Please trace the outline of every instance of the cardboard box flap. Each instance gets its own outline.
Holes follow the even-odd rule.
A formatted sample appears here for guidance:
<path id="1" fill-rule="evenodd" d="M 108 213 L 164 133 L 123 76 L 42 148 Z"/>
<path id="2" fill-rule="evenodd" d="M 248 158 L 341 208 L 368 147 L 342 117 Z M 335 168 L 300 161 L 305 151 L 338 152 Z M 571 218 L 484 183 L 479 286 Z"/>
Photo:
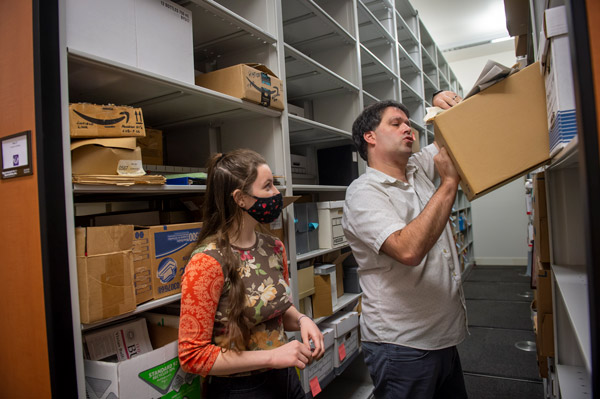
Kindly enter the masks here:
<path id="1" fill-rule="evenodd" d="M 278 76 L 271 71 L 268 67 L 263 64 L 257 63 L 246 63 L 245 65 L 265 73 L 269 75 L 277 78 Z"/>
<path id="2" fill-rule="evenodd" d="M 86 233 L 86 255 L 89 256 L 131 250 L 133 246 L 133 225 L 112 225 L 114 226 L 94 227 L 88 227 Z"/>
<path id="3" fill-rule="evenodd" d="M 301 196 L 284 196 L 283 199 L 283 208 L 284 208 L 293 203 L 297 200 L 301 198 Z"/>
<path id="4" fill-rule="evenodd" d="M 132 150 L 132 151 L 136 150 L 136 146 L 137 146 L 135 137 L 126 137 L 124 138 L 101 138 L 95 139 L 73 140 L 71 144 L 71 151 L 84 146 L 89 145 L 98 145 L 109 148 L 118 148 Z"/>
<path id="5" fill-rule="evenodd" d="M 545 37 L 548 39 L 556 36 L 563 35 L 568 33 L 568 27 L 566 13 L 566 7 L 564 6 L 557 7 L 546 9 L 544 13 L 543 26 Z"/>
<path id="6" fill-rule="evenodd" d="M 352 254 L 352 251 L 349 251 L 342 254 L 340 249 L 339 250 L 325 255 L 323 255 L 323 261 L 327 263 L 332 263 L 337 265 L 342 264 L 342 263 L 348 256 Z"/>

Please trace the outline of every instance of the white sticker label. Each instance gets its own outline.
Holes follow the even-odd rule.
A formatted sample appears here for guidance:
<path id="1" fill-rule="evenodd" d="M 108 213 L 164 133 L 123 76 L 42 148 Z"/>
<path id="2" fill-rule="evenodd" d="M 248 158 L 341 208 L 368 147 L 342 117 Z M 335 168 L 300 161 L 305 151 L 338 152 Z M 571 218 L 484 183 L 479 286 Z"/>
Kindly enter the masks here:
<path id="1" fill-rule="evenodd" d="M 146 174 L 143 168 L 141 160 L 120 160 L 118 165 L 117 174 L 123 176 L 142 176 Z"/>

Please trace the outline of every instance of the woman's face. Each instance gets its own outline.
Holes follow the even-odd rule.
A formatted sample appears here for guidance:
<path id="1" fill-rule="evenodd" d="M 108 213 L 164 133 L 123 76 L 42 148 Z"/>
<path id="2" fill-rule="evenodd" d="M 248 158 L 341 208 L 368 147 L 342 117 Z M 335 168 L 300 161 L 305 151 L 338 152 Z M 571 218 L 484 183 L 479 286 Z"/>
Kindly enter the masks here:
<path id="1" fill-rule="evenodd" d="M 257 177 L 251 187 L 251 193 L 253 196 L 262 198 L 271 197 L 280 193 L 278 189 L 274 186 L 273 181 L 273 176 L 271 170 L 267 164 L 263 164 L 257 167 Z M 256 200 L 254 199 L 249 205 L 251 206 Z"/>

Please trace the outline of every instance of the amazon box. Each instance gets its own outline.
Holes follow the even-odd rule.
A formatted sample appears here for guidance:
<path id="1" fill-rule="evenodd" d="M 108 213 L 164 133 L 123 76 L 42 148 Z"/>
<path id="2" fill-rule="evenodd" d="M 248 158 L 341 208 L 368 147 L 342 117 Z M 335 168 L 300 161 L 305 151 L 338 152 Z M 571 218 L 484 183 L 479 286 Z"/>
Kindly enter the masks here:
<path id="1" fill-rule="evenodd" d="M 118 225 L 115 226 L 76 228 L 76 252 L 81 322 L 87 324 L 126 313 L 135 310 L 136 303 L 133 280 L 133 258 L 132 247 L 133 225 Z"/>
<path id="2" fill-rule="evenodd" d="M 141 108 L 135 108 L 127 106 L 105 105 L 98 105 L 86 103 L 74 103 L 69 105 L 69 113 L 70 135 L 73 138 L 120 137 L 142 137 L 146 136 L 144 122 Z"/>
<path id="3" fill-rule="evenodd" d="M 508 183 L 548 162 L 550 155 L 544 80 L 540 72 L 539 64 L 535 63 L 497 83 L 436 116 L 434 122 L 436 140 L 438 144 L 445 146 L 456 167 L 461 178 L 461 186 L 469 201 L 480 197 Z"/>
<path id="4" fill-rule="evenodd" d="M 140 147 L 136 147 L 136 139 L 133 137 L 129 138 L 107 138 L 79 140 L 73 140 L 71 144 L 71 161 L 73 175 L 119 175 L 119 171 L 124 172 L 131 171 L 142 170 L 142 157 Z"/>
<path id="5" fill-rule="evenodd" d="M 134 239 L 136 275 L 140 277 L 140 284 L 148 284 L 144 276 L 144 267 L 149 267 L 153 299 L 158 299 L 176 294 L 181 291 L 181 279 L 192 252 L 196 247 L 202 223 L 186 223 L 182 224 L 162 225 L 148 227 L 136 226 L 133 235 Z M 140 285 L 140 289 L 146 286 Z M 140 296 L 140 300 L 144 298 L 148 298 Z"/>
<path id="6" fill-rule="evenodd" d="M 266 66 L 259 64 L 252 63 L 248 64 L 240 64 L 196 76 L 196 85 L 200 86 L 268 107 L 280 110 L 284 110 L 283 95 L 283 85 L 280 79 L 270 70 Z"/>

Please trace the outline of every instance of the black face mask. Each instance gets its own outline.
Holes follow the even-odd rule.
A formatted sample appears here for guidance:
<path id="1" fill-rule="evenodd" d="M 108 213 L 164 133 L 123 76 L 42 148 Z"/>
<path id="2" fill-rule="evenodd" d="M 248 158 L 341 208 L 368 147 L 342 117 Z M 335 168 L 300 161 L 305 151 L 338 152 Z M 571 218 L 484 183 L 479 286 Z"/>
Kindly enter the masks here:
<path id="1" fill-rule="evenodd" d="M 260 223 L 265 224 L 271 223 L 277 219 L 281 213 L 283 206 L 283 197 L 281 193 L 278 194 L 271 197 L 264 198 L 251 196 L 257 200 L 249 209 L 245 210 L 251 216 Z"/>

